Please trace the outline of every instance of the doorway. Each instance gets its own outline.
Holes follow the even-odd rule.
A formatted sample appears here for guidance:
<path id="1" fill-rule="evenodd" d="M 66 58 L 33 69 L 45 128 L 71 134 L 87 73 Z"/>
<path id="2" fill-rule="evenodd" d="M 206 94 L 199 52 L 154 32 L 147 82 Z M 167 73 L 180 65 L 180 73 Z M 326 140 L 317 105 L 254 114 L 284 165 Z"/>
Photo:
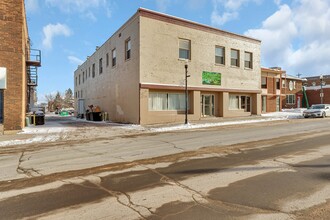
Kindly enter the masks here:
<path id="1" fill-rule="evenodd" d="M 215 99 L 214 95 L 209 94 L 201 95 L 201 113 L 203 117 L 212 116 L 214 116 L 214 105 Z"/>

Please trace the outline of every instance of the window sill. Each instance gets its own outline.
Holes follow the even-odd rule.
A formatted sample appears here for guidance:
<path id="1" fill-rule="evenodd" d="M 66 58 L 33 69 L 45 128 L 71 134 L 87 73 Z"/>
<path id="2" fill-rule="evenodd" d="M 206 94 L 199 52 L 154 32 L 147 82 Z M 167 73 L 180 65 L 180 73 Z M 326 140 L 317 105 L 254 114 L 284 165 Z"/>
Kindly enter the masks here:
<path id="1" fill-rule="evenodd" d="M 240 66 L 234 66 L 232 65 L 229 67 L 234 68 L 240 69 Z"/>
<path id="2" fill-rule="evenodd" d="M 215 66 L 219 66 L 223 67 L 227 66 L 225 64 L 217 63 L 215 63 Z"/>

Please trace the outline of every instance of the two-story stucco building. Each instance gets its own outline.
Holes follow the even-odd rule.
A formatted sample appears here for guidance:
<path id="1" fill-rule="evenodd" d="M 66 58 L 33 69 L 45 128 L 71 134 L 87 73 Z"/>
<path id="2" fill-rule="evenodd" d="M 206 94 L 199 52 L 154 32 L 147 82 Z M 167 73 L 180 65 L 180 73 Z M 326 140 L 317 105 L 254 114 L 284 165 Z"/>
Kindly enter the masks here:
<path id="1" fill-rule="evenodd" d="M 204 117 L 226 117 L 256 115 L 261 113 L 260 41 L 255 39 L 224 31 L 211 27 L 164 14 L 140 8 L 134 15 L 83 63 L 74 73 L 75 87 L 74 86 L 76 108 L 79 113 L 83 113 L 90 105 L 99 106 L 103 112 L 107 112 L 111 121 L 144 124 L 164 123 L 184 121 L 185 113 L 185 65 L 188 65 L 187 71 L 190 76 L 187 81 L 188 87 L 188 120 L 198 120 Z"/>

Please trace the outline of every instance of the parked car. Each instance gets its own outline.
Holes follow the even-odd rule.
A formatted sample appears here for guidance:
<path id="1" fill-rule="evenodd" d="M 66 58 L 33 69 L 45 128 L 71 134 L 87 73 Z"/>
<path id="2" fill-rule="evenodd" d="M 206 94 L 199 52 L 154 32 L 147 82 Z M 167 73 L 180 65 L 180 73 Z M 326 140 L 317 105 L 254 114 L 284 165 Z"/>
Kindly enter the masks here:
<path id="1" fill-rule="evenodd" d="M 313 105 L 308 109 L 303 112 L 303 116 L 306 118 L 311 117 L 321 117 L 326 118 L 324 117 L 330 116 L 330 105 L 328 104 L 316 104 L 314 105 Z"/>

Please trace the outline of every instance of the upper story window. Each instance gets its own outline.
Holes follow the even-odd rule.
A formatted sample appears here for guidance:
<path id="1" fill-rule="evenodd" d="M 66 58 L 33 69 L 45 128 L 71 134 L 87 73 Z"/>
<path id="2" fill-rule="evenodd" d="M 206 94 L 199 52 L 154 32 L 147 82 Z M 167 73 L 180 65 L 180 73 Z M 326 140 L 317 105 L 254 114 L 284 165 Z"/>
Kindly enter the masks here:
<path id="1" fill-rule="evenodd" d="M 100 58 L 99 61 L 99 74 L 102 74 L 103 70 L 102 58 Z"/>
<path id="2" fill-rule="evenodd" d="M 85 79 L 85 72 L 83 72 L 82 83 L 84 83 Z"/>
<path id="3" fill-rule="evenodd" d="M 112 67 L 115 67 L 116 65 L 116 49 L 113 49 L 112 52 Z"/>
<path id="4" fill-rule="evenodd" d="M 261 80 L 261 88 L 262 88 L 266 89 L 267 87 L 267 78 L 266 77 L 262 77 Z"/>
<path id="5" fill-rule="evenodd" d="M 81 78 L 80 73 L 79 75 L 79 79 L 78 82 L 79 80 L 79 84 L 80 86 Z"/>
<path id="6" fill-rule="evenodd" d="M 279 90 L 280 88 L 280 79 L 278 78 L 276 78 L 276 89 Z"/>
<path id="7" fill-rule="evenodd" d="M 252 53 L 248 52 L 245 52 L 244 61 L 245 68 L 253 69 L 252 68 L 252 60 L 253 58 Z"/>
<path id="8" fill-rule="evenodd" d="M 286 80 L 282 79 L 282 88 L 286 88 Z"/>
<path id="9" fill-rule="evenodd" d="M 186 59 L 190 60 L 191 58 L 191 41 L 189 40 L 183 39 L 179 39 L 179 58 L 182 59 Z"/>
<path id="10" fill-rule="evenodd" d="M 89 68 L 89 74 L 88 72 L 90 78 L 90 66 Z"/>
<path id="11" fill-rule="evenodd" d="M 92 68 L 92 76 L 94 79 L 95 75 L 95 63 L 93 63 Z"/>
<path id="12" fill-rule="evenodd" d="M 106 65 L 108 68 L 109 64 L 109 53 L 107 53 L 106 56 Z"/>
<path id="13" fill-rule="evenodd" d="M 76 75 L 75 82 L 76 87 L 78 83 L 78 81 L 77 77 Z"/>
<path id="14" fill-rule="evenodd" d="M 130 38 L 126 40 L 125 43 L 125 59 L 127 60 L 131 58 L 131 42 Z"/>
<path id="15" fill-rule="evenodd" d="M 224 66 L 225 62 L 225 48 L 220 46 L 216 46 L 215 49 L 215 63 L 218 64 L 223 64 Z"/>
<path id="16" fill-rule="evenodd" d="M 231 49 L 231 66 L 234 66 L 239 67 L 239 50 L 233 49 Z"/>

